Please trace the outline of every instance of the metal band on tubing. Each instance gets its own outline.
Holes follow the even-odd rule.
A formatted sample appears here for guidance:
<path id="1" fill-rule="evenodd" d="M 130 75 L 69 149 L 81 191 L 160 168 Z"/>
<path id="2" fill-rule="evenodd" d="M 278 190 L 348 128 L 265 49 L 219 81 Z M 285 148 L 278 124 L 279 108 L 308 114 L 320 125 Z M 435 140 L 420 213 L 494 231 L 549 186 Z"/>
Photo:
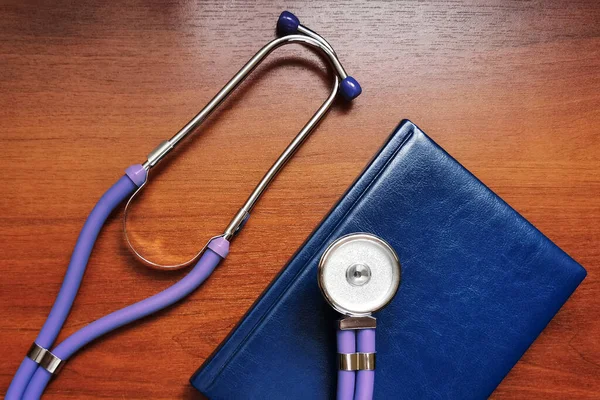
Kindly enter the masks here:
<path id="1" fill-rule="evenodd" d="M 343 354 L 339 353 L 339 370 L 346 371 L 373 370 L 375 370 L 376 362 L 376 353 L 357 353 Z"/>
<path id="2" fill-rule="evenodd" d="M 40 346 L 34 342 L 31 346 L 26 356 L 38 364 L 52 374 L 55 375 L 58 373 L 64 364 L 64 361 L 56 356 L 49 350 Z"/>
<path id="3" fill-rule="evenodd" d="M 38 345 L 37 343 L 33 342 L 26 356 L 39 365 L 45 355 L 48 351 L 48 350 Z"/>
<path id="4" fill-rule="evenodd" d="M 64 364 L 64 361 L 56 356 L 51 352 L 47 351 L 40 363 L 40 366 L 47 370 L 49 372 L 54 375 L 58 374 L 58 373 Z"/>

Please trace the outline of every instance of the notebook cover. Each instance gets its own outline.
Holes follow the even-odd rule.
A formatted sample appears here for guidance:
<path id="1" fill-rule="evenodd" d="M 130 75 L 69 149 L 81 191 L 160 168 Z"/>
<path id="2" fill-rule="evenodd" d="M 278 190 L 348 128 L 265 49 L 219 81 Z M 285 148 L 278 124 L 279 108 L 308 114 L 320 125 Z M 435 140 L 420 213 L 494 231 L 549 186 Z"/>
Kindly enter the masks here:
<path id="1" fill-rule="evenodd" d="M 585 270 L 496 195 L 409 121 L 403 121 L 361 175 L 221 345 L 191 378 L 191 384 L 211 399 L 330 399 L 335 397 L 336 369 L 335 321 L 339 316 L 324 302 L 317 285 L 317 264 L 326 247 L 337 238 L 353 232 L 370 232 L 386 240 L 398 253 L 402 266 L 402 284 L 394 300 L 378 314 L 375 399 L 486 399 L 535 339 L 586 275 Z"/>

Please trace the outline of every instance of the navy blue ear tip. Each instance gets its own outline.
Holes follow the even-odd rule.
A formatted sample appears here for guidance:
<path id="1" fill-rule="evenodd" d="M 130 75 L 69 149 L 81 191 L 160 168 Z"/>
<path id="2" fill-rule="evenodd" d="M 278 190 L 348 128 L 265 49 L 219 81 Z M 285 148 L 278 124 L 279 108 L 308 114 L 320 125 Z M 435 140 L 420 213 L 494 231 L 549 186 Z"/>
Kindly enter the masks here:
<path id="1" fill-rule="evenodd" d="M 284 36 L 293 34 L 297 33 L 297 30 L 300 24 L 299 19 L 292 13 L 288 11 L 283 11 L 280 15 L 277 22 L 277 31 L 280 36 Z"/>
<path id="2" fill-rule="evenodd" d="M 347 76 L 346 78 L 342 80 L 340 87 L 341 94 L 346 100 L 350 101 L 356 98 L 362 93 L 362 89 L 359 83 L 351 76 Z"/>

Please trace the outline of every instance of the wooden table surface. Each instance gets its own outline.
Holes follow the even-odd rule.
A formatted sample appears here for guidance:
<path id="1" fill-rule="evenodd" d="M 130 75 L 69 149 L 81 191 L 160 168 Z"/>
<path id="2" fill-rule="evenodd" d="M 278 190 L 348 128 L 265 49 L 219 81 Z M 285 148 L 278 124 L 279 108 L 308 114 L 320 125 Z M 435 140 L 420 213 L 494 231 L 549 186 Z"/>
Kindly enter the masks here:
<path id="1" fill-rule="evenodd" d="M 259 203 L 228 258 L 204 286 L 183 303 L 96 342 L 74 357 L 47 391 L 46 398 L 200 398 L 186 380 L 222 340 L 350 184 L 401 118 L 409 118 L 588 270 L 588 277 L 494 393 L 495 399 L 598 399 L 600 390 L 600 2 L 594 1 L 524 1 L 280 2 L 156 1 L 100 2 L 24 2 L 14 0 L 0 4 L 0 166 L 4 180 L 0 204 L 0 336 L 1 340 L 0 393 L 5 391 L 15 370 L 45 319 L 61 283 L 78 231 L 98 198 L 130 164 L 143 161 L 150 150 L 184 125 L 263 44 L 274 38 L 274 24 L 281 9 L 290 8 L 306 24 L 330 40 L 350 73 L 360 80 L 365 92 L 350 108 L 337 104 Z M 308 50 L 292 46 L 275 52 L 188 143 L 153 174 L 153 182 L 132 212 L 133 240 L 147 253 L 164 261 L 183 260 L 222 230 L 257 181 L 329 92 L 330 79 L 322 61 Z M 160 291 L 186 274 L 151 271 L 134 261 L 122 241 L 120 211 L 114 214 L 99 238 L 78 297 L 59 340 L 102 315 Z"/>

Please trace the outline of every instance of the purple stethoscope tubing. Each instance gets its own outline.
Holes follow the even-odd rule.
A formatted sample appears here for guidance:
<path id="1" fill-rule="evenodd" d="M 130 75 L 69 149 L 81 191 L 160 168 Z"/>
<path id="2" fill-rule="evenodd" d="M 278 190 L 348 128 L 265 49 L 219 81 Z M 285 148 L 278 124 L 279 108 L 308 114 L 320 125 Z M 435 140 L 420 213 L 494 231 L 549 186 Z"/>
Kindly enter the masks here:
<path id="1" fill-rule="evenodd" d="M 215 238 L 209 243 L 208 247 L 194 268 L 182 279 L 162 292 L 117 311 L 95 321 L 70 336 L 56 347 L 53 353 L 64 361 L 84 346 L 101 336 L 115 329 L 145 317 L 171 305 L 186 297 L 199 287 L 210 275 L 227 253 L 228 243 L 225 238 Z M 39 398 L 53 375 L 44 368 L 38 368 L 30 381 L 24 394 L 24 399 Z"/>
<path id="2" fill-rule="evenodd" d="M 46 321 L 40 331 L 35 341 L 40 346 L 47 349 L 51 347 L 56 339 L 71 309 L 80 285 L 93 247 L 100 231 L 109 215 L 120 203 L 137 189 L 137 185 L 125 174 L 102 196 L 88 217 L 80 233 L 69 264 L 62 286 Z M 6 394 L 6 399 L 21 399 L 26 387 L 39 365 L 28 357 L 25 357 L 15 375 Z"/>
<path id="3" fill-rule="evenodd" d="M 352 371 L 338 370 L 336 400 L 372 400 L 374 391 L 374 370 L 366 370 Z M 375 353 L 375 329 L 361 329 L 356 331 L 352 330 L 337 330 L 337 349 L 339 354 L 366 353 Z"/>
<path id="4" fill-rule="evenodd" d="M 373 398 L 374 388 L 374 380 L 375 370 L 357 370 L 355 395 L 354 400 L 370 400 Z M 357 331 L 357 353 L 376 353 L 375 344 L 375 329 L 362 329 Z"/>
<path id="5" fill-rule="evenodd" d="M 128 323 L 138 320 L 175 303 L 187 296 L 202 284 L 228 252 L 229 242 L 220 236 L 210 241 L 205 252 L 196 265 L 184 278 L 162 292 L 110 314 L 93 322 L 70 336 L 56 347 L 52 353 L 63 361 L 68 359 L 81 348 L 101 336 Z M 65 278 L 53 307 L 35 342 L 46 349 L 51 347 L 62 327 L 69 313 L 77 293 L 96 239 L 109 214 L 141 184 L 138 178 L 125 175 L 103 195 L 90 214 L 78 238 Z M 53 375 L 26 356 L 21 364 L 6 394 L 6 399 L 39 398 Z"/>
<path id="6" fill-rule="evenodd" d="M 337 389 L 337 400 L 354 400 L 354 394 L 356 375 L 355 371 L 338 370 Z M 356 352 L 356 335 L 354 330 L 337 330 L 337 349 L 339 354 L 352 354 Z"/>

